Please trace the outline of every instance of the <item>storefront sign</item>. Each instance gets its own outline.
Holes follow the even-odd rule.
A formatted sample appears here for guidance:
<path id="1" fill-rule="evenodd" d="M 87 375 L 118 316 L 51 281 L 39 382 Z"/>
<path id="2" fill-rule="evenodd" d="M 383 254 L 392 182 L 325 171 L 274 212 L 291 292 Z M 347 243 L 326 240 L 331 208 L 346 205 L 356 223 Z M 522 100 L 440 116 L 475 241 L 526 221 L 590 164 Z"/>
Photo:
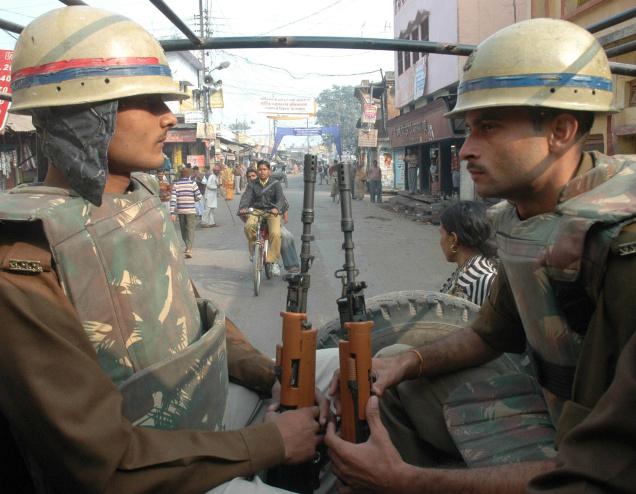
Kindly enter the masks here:
<path id="1" fill-rule="evenodd" d="M 209 107 L 215 109 L 220 108 L 224 108 L 224 104 L 223 91 L 222 89 L 217 89 L 217 90 L 210 92 L 209 99 Z"/>
<path id="2" fill-rule="evenodd" d="M 260 113 L 279 114 L 283 115 L 288 114 L 301 114 L 314 115 L 316 111 L 316 107 L 314 98 L 306 97 L 287 98 L 271 97 L 262 97 L 260 101 Z"/>
<path id="3" fill-rule="evenodd" d="M 184 122 L 187 123 L 197 123 L 204 122 L 204 112 L 202 111 L 190 111 L 184 113 Z"/>
<path id="4" fill-rule="evenodd" d="M 405 167 L 405 148 L 393 148 L 393 159 L 395 175 L 395 184 L 394 186 L 398 189 L 403 189 L 405 185 L 405 175 L 404 171 Z"/>
<path id="5" fill-rule="evenodd" d="M 387 125 L 390 139 L 391 147 L 401 147 L 423 143 L 447 138 L 454 137 L 450 123 L 450 121 L 443 116 L 447 109 L 445 104 L 441 99 L 421 108 L 390 120 Z"/>
<path id="6" fill-rule="evenodd" d="M 377 106 L 373 103 L 364 103 L 363 108 L 362 123 L 375 123 L 377 118 Z"/>
<path id="7" fill-rule="evenodd" d="M 184 142 L 196 142 L 196 129 L 173 129 L 168 132 L 165 142 L 169 143 Z"/>
<path id="8" fill-rule="evenodd" d="M 426 66 L 427 58 L 428 57 L 424 56 L 418 60 L 414 68 L 414 91 L 413 100 L 416 100 L 424 95 L 425 86 L 426 80 Z"/>
<path id="9" fill-rule="evenodd" d="M 378 129 L 359 129 L 358 134 L 358 147 L 368 147 L 373 148 L 377 147 L 377 139 Z"/>
<path id="10" fill-rule="evenodd" d="M 0 92 L 6 94 L 11 94 L 10 84 L 11 82 L 11 64 L 14 52 L 10 50 L 0 50 Z M 4 130 L 8 116 L 8 109 L 10 105 L 10 101 L 0 100 L 0 131 Z"/>
<path id="11" fill-rule="evenodd" d="M 204 168 L 205 164 L 205 156 L 203 155 L 187 155 L 186 160 L 186 162 L 190 164 L 194 167 L 194 166 L 198 166 L 201 170 Z"/>

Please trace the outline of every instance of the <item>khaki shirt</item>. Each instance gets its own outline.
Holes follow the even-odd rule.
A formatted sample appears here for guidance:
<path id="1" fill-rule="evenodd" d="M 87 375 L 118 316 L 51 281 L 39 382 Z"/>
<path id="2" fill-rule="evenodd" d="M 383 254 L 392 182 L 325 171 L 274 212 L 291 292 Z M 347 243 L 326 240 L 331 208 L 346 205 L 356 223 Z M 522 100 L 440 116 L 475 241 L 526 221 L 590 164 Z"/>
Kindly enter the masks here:
<path id="1" fill-rule="evenodd" d="M 588 417 L 565 437 L 557 456 L 557 468 L 532 480 L 527 492 L 531 494 L 547 493 L 562 494 L 625 492 L 633 492 L 636 485 L 636 420 L 634 407 L 636 394 L 636 333 L 630 339 L 620 356 L 611 386 Z"/>
<path id="2" fill-rule="evenodd" d="M 60 287 L 46 242 L 38 229 L 40 225 L 20 226 L 20 233 L 14 235 L 9 225 L 0 226 L 0 311 L 3 329 L 0 333 L 0 437 L 3 441 L 3 459 L 0 463 L 0 492 L 3 485 L 26 485 L 28 478 L 19 449 L 26 450 L 59 492 L 167 493 L 202 492 L 237 476 L 247 476 L 283 462 L 284 444 L 275 424 L 265 423 L 234 431 L 217 432 L 189 430 L 165 431 L 133 426 L 122 415 L 122 397 L 117 388 L 99 367 L 94 349 L 87 337 L 74 308 Z M 228 321 L 228 362 L 230 378 L 263 394 L 268 394 L 274 382 L 273 363 L 249 344 L 232 323 Z M 9 261 L 17 252 L 41 262 L 45 272 L 33 275 L 15 273 L 8 270 Z"/>
<path id="3" fill-rule="evenodd" d="M 633 281 L 636 277 L 636 255 L 620 256 L 616 253 L 616 246 L 626 242 L 636 242 L 636 228 L 633 224 L 626 227 L 614 241 L 607 260 L 605 277 L 596 307 L 588 326 L 575 374 L 571 401 L 566 402 L 557 427 L 557 446 L 566 434 L 587 416 L 607 390 L 614 377 L 616 362 L 623 349 L 636 330 L 636 306 L 633 299 Z M 472 326 L 488 345 L 497 351 L 519 353 L 525 350 L 526 340 L 524 330 L 516 308 L 515 300 L 504 270 L 501 266 L 489 294 Z M 586 154 L 576 175 L 587 172 L 593 164 Z"/>

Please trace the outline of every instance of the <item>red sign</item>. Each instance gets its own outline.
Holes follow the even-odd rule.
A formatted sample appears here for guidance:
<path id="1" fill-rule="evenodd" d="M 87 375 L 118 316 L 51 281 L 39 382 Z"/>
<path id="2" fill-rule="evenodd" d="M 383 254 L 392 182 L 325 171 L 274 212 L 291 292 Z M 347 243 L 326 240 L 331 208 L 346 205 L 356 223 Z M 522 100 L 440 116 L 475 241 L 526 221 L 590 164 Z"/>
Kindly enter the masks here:
<path id="1" fill-rule="evenodd" d="M 0 93 L 11 94 L 10 83 L 11 85 L 11 64 L 14 52 L 10 50 L 0 50 Z M 5 100 L 0 99 L 0 132 L 4 129 L 8 116 L 8 109 L 10 105 L 10 102 Z"/>
<path id="2" fill-rule="evenodd" d="M 173 129 L 167 133 L 167 136 L 165 142 L 169 143 L 178 142 L 196 142 L 196 129 L 181 129 L 177 130 Z"/>

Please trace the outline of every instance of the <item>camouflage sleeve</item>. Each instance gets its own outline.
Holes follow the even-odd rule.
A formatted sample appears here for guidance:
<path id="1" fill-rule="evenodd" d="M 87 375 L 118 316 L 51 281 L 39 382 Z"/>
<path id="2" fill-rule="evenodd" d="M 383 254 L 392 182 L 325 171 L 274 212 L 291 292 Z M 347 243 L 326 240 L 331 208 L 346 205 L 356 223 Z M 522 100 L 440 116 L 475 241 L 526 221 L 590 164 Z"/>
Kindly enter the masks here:
<path id="1" fill-rule="evenodd" d="M 525 335 L 521 321 L 517 311 L 514 299 L 503 266 L 500 266 L 490 289 L 489 295 L 484 302 L 475 321 L 471 325 L 474 331 L 493 349 L 500 352 L 522 353 L 525 349 Z"/>
<path id="2" fill-rule="evenodd" d="M 267 423 L 233 431 L 209 431 L 187 430 L 165 431 L 133 426 L 122 415 L 122 395 L 99 366 L 95 352 L 72 305 L 62 291 L 54 271 L 47 265 L 41 274 L 27 275 L 9 272 L 4 262 L 13 246 L 7 246 L 5 235 L 0 238 L 0 312 L 5 330 L 0 331 L 0 428 L 4 429 L 0 437 L 19 437 L 20 451 L 14 443 L 3 445 L 4 453 L 18 459 L 25 452 L 51 482 L 56 492 L 140 493 L 145 492 L 203 492 L 238 476 L 249 476 L 279 463 L 284 459 L 284 446 L 276 425 Z M 11 485 L 10 477 L 16 473 L 3 469 L 3 481 Z M 42 250 L 42 263 L 50 262 L 49 250 Z"/>

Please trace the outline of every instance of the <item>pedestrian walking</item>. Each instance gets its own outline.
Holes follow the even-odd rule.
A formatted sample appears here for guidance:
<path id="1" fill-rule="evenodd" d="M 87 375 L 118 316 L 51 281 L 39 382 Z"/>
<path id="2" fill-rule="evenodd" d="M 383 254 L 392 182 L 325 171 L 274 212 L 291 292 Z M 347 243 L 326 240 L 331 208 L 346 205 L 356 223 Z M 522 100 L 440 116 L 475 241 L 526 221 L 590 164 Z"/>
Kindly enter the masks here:
<path id="1" fill-rule="evenodd" d="M 203 200 L 205 208 L 201 223 L 203 228 L 208 228 L 217 226 L 214 216 L 214 211 L 217 207 L 218 203 L 218 178 L 217 176 L 220 172 L 220 167 L 215 166 L 212 173 L 207 178 L 205 185 L 204 198 Z"/>
<path id="2" fill-rule="evenodd" d="M 233 199 L 234 189 L 234 175 L 233 170 L 230 166 L 223 164 L 222 169 L 220 176 L 220 183 L 222 186 L 225 194 L 225 198 L 228 202 Z"/>
<path id="3" fill-rule="evenodd" d="M 184 253 L 186 258 L 191 258 L 197 220 L 197 212 L 195 204 L 203 198 L 195 181 L 191 180 L 191 168 L 183 168 L 181 171 L 181 178 L 173 184 L 171 198 L 171 204 L 170 208 L 172 222 L 178 217 L 182 239 L 185 245 Z"/>
<path id="4" fill-rule="evenodd" d="M 234 165 L 233 169 L 234 181 L 235 193 L 240 194 L 241 192 L 241 177 L 242 173 L 241 170 L 241 166 L 238 162 Z"/>
<path id="5" fill-rule="evenodd" d="M 165 210 L 167 216 L 170 216 L 171 187 L 164 170 L 163 169 L 157 172 L 157 179 L 159 183 L 159 196 L 162 206 Z"/>
<path id="6" fill-rule="evenodd" d="M 354 197 L 358 200 L 363 200 L 366 192 L 367 174 L 362 163 L 360 163 L 357 168 L 355 172 L 355 193 Z M 352 196 L 354 193 L 352 191 Z"/>
<path id="7" fill-rule="evenodd" d="M 368 179 L 370 198 L 371 202 L 382 202 L 382 172 L 378 164 L 377 160 L 374 160 L 371 168 L 368 173 Z"/>
<path id="8" fill-rule="evenodd" d="M 405 160 L 407 166 L 407 170 L 408 190 L 411 194 L 416 194 L 418 189 L 417 185 L 418 165 L 418 158 L 416 154 L 411 151 L 408 151 Z"/>

